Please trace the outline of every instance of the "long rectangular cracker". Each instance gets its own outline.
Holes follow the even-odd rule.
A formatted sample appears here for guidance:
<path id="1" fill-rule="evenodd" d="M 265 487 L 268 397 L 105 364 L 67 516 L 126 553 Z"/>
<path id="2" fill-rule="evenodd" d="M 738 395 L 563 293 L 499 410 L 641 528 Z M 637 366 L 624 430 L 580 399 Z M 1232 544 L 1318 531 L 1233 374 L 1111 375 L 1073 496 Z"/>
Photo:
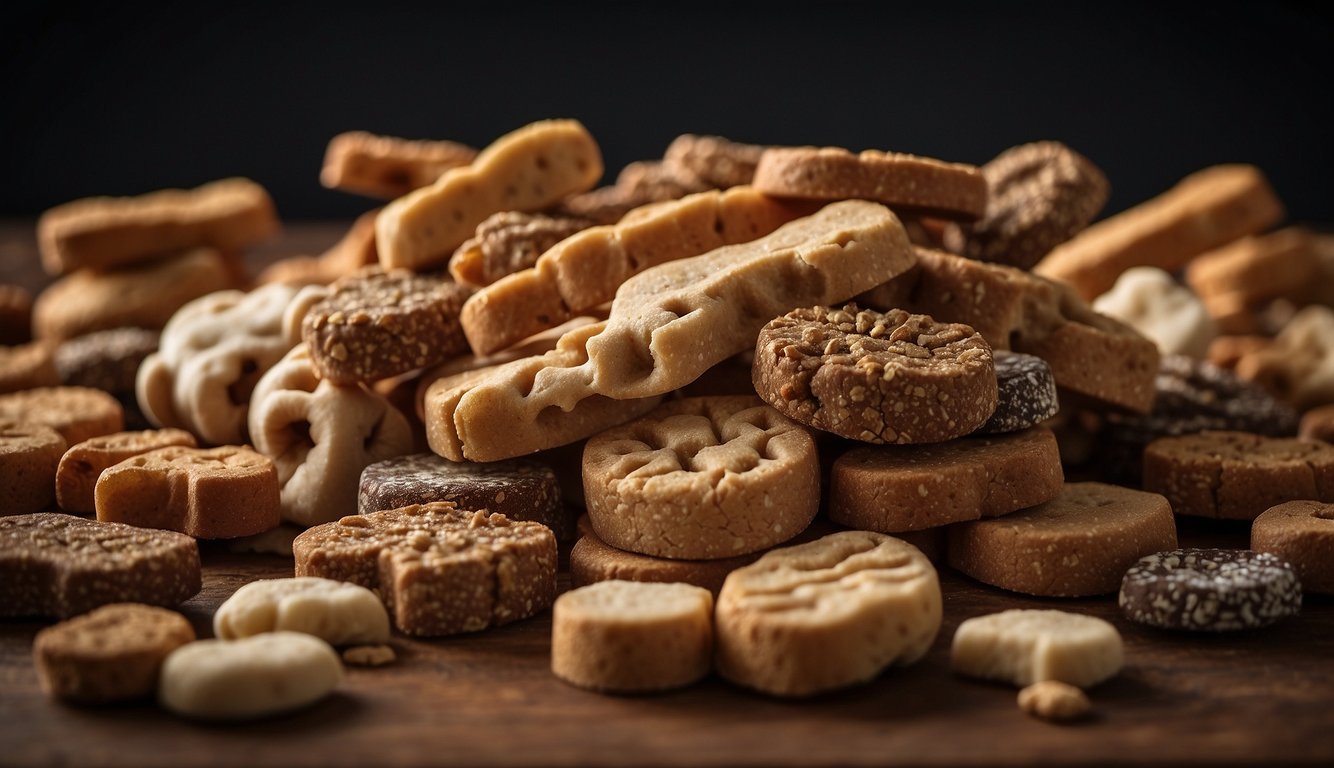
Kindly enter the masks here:
<path id="1" fill-rule="evenodd" d="M 372 134 L 364 131 L 350 131 L 338 135 L 329 141 L 320 176 L 321 184 L 326 187 L 388 200 L 394 199 L 435 182 L 445 171 L 471 163 L 478 153 L 476 149 L 456 142 L 443 140 L 412 140 Z"/>

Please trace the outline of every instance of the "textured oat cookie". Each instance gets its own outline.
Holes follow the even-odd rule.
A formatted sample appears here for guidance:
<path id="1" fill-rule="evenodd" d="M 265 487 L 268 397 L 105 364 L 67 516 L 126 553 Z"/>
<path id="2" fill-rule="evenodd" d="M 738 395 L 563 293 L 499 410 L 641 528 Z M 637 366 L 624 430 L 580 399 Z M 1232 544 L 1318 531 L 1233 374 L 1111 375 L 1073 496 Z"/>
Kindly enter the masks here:
<path id="1" fill-rule="evenodd" d="M 32 388 L 56 386 L 60 381 L 53 359 L 53 344 L 45 341 L 37 341 L 14 346 L 0 346 L 0 393 L 14 392 Z"/>
<path id="2" fill-rule="evenodd" d="M 480 287 L 489 285 L 506 276 L 532 267 L 544 252 L 567 237 L 595 225 L 594 220 L 580 217 L 510 211 L 495 213 L 479 224 L 474 235 L 455 251 L 449 262 L 449 271 L 458 282 Z"/>
<path id="3" fill-rule="evenodd" d="M 20 285 L 0 283 L 0 344 L 9 345 L 24 344 L 32 339 L 31 318 L 33 301 L 28 291 Z"/>
<path id="4" fill-rule="evenodd" d="M 176 612 L 134 603 L 118 603 L 105 606 L 40 631 L 34 640 L 33 655 L 41 687 L 50 696 L 75 703 L 98 704 L 149 697 L 156 693 L 161 665 L 173 650 L 195 640 L 194 630 L 185 618 Z"/>
<path id="5" fill-rule="evenodd" d="M 956 524 L 949 529 L 949 562 L 955 568 L 980 581 L 1014 592 L 1049 597 L 1074 597 L 1115 593 L 1126 568 L 1142 555 L 1176 546 L 1175 522 L 1168 501 L 1160 495 L 1099 483 L 1068 483 L 1054 500 L 999 518 Z"/>
<path id="6" fill-rule="evenodd" d="M 98 479 L 103 471 L 127 459 L 161 448 L 172 446 L 196 447 L 196 440 L 189 433 L 177 428 L 152 431 L 121 432 L 95 437 L 71 446 L 60 459 L 54 480 L 55 498 L 60 508 L 66 511 L 85 514 L 95 512 L 95 487 Z"/>
<path id="7" fill-rule="evenodd" d="M 247 415 L 252 391 L 261 376 L 297 343 L 283 332 L 284 311 L 297 294 L 296 287 L 272 283 L 249 292 L 223 291 L 207 295 L 181 308 L 162 331 L 159 352 L 149 356 L 140 367 L 136 384 L 137 399 L 144 413 L 156 426 L 185 428 L 208 444 L 240 444 L 246 442 Z"/>
<path id="8" fill-rule="evenodd" d="M 1281 219 L 1285 211 L 1262 173 L 1252 165 L 1218 165 L 1193 173 L 1168 191 L 1133 208 L 1096 223 L 1052 251 L 1034 268 L 1038 274 L 1069 283 L 1088 301 L 1108 290 L 1123 271 L 1135 266 L 1155 266 L 1173 273 L 1187 264 L 1193 257 L 1242 237 L 1265 230 Z"/>
<path id="9" fill-rule="evenodd" d="M 632 692 L 654 691 L 682 687 L 703 678 L 711 670 L 713 650 L 713 595 L 706 590 L 685 584 L 644 583 L 631 581 L 606 581 L 565 592 L 553 603 L 551 669 L 557 677 L 576 686 L 601 691 Z"/>
<path id="10" fill-rule="evenodd" d="M 1194 293 L 1179 284 L 1173 276 L 1156 267 L 1133 267 L 1122 273 L 1111 290 L 1094 300 L 1092 306 L 1095 311 L 1123 322 L 1153 341 L 1164 355 L 1179 354 L 1201 359 L 1207 356 L 1210 344 L 1217 335 L 1218 329 L 1205 306 Z"/>
<path id="11" fill-rule="evenodd" d="M 1048 363 L 1036 356 L 1002 350 L 993 350 L 992 355 L 998 384 L 998 400 L 996 409 L 982 427 L 977 430 L 977 434 L 1001 434 L 1015 432 L 1035 426 L 1055 416 L 1060 409 L 1055 381 Z"/>
<path id="12" fill-rule="evenodd" d="M 878 309 L 901 308 L 931 316 L 942 322 L 963 323 L 973 327 L 993 348 L 1035 355 L 1047 361 L 1058 386 L 1065 392 L 1131 411 L 1147 412 L 1152 405 L 1154 374 L 1157 370 L 1159 354 L 1155 345 L 1128 326 L 1092 311 L 1068 286 L 1004 265 L 983 263 L 938 251 L 916 248 L 917 268 L 858 297 L 858 303 Z"/>
<path id="13" fill-rule="evenodd" d="M 38 221 L 38 237 L 44 268 L 53 275 L 81 268 L 107 269 L 140 263 L 184 249 L 206 246 L 223 251 L 238 251 L 264 240 L 279 228 L 272 200 L 264 188 L 249 179 L 231 178 L 209 183 L 190 190 L 168 189 L 133 197 L 114 198 L 100 197 L 77 200 L 46 211 Z"/>
<path id="14" fill-rule="evenodd" d="M 581 124 L 572 120 L 539 121 L 499 138 L 479 154 L 470 165 L 446 171 L 433 185 L 413 191 L 387 205 L 376 220 L 377 252 L 384 268 L 404 267 L 417 270 L 444 265 L 456 248 L 471 236 L 481 222 L 494 213 L 507 210 L 530 211 L 547 209 L 567 196 L 591 188 L 603 173 L 602 159 L 596 143 Z"/>
<path id="15" fill-rule="evenodd" d="M 765 150 L 765 146 L 741 143 L 717 136 L 703 136 L 684 134 L 674 139 L 665 152 L 663 162 L 684 169 L 706 183 L 721 189 L 750 184 L 761 156 Z"/>
<path id="16" fill-rule="evenodd" d="M 0 617 L 38 616 L 64 618 L 86 612 L 99 606 L 119 602 L 135 602 L 174 607 L 199 592 L 201 581 L 198 547 L 194 539 L 178 533 L 89 520 L 61 513 L 41 513 L 0 518 Z"/>
<path id="17" fill-rule="evenodd" d="M 61 434 L 68 446 L 91 438 L 120 431 L 124 428 L 123 408 L 112 396 L 99 390 L 81 387 L 47 387 L 0 395 L 0 421 L 9 421 L 50 426 Z"/>
<path id="18" fill-rule="evenodd" d="M 335 135 L 328 144 L 320 176 L 321 184 L 326 187 L 388 200 L 392 200 L 435 182 L 445 171 L 470 164 L 479 153 L 473 147 L 447 140 L 412 140 L 372 134 L 364 131 L 350 131 Z"/>
<path id="19" fill-rule="evenodd" d="M 389 620 L 383 604 L 373 591 L 355 584 L 314 577 L 254 580 L 240 587 L 218 607 L 213 619 L 214 634 L 220 639 L 231 640 L 274 631 L 293 631 L 315 636 L 334 646 L 385 643 L 390 635 Z"/>
<path id="20" fill-rule="evenodd" d="M 282 519 L 305 526 L 328 522 L 355 512 L 358 477 L 367 465 L 413 451 L 413 436 L 406 418 L 384 398 L 357 385 L 342 386 L 317 378 L 306 344 L 300 344 L 267 372 L 255 387 L 249 412 L 249 431 L 257 451 L 272 458 L 281 492 Z"/>
<path id="21" fill-rule="evenodd" d="M 1286 501 L 1307 499 L 1334 503 L 1334 446 L 1288 438 L 1267 437 L 1245 432 L 1208 431 L 1195 434 L 1161 438 L 1149 444 L 1144 453 L 1144 489 L 1165 495 L 1177 514 L 1252 521 L 1266 509 Z"/>
<path id="22" fill-rule="evenodd" d="M 275 527 L 280 523 L 279 488 L 273 461 L 247 447 L 229 446 L 207 449 L 173 446 L 134 456 L 101 472 L 95 487 L 95 504 L 98 520 L 183 532 L 196 538 L 215 539 L 252 535 Z"/>
<path id="23" fill-rule="evenodd" d="M 321 376 L 337 384 L 368 383 L 418 369 L 467 352 L 469 347 L 459 325 L 459 311 L 472 289 L 434 276 L 418 275 L 408 270 L 385 270 L 378 267 L 369 267 L 333 282 L 327 295 L 308 309 L 301 322 L 301 335 Z"/>
<path id="24" fill-rule="evenodd" d="M 968 676 L 1005 681 L 1022 687 L 1043 681 L 1058 681 L 1083 688 L 1092 686 L 1111 678 L 1121 670 L 1124 656 L 1121 637 L 1113 625 L 1096 617 L 1056 610 L 1014 609 L 967 619 L 959 625 L 952 642 L 951 666 L 954 671 Z"/>
<path id="25" fill-rule="evenodd" d="M 1276 396 L 1303 410 L 1334 402 L 1334 307 L 1310 306 L 1300 311 L 1283 329 L 1272 343 L 1244 356 L 1237 362 L 1236 371 L 1242 378 L 1259 384 Z"/>
<path id="26" fill-rule="evenodd" d="M 753 185 L 759 191 L 777 196 L 825 200 L 857 198 L 880 202 L 895 209 L 970 222 L 984 215 L 987 203 L 987 181 L 977 167 L 904 154 L 867 150 L 857 154 L 841 148 L 778 147 L 768 149 L 762 154 L 754 174 Z"/>
<path id="27" fill-rule="evenodd" d="M 1270 508 L 1255 519 L 1251 529 L 1251 550 L 1273 553 L 1288 562 L 1297 570 L 1303 592 L 1334 594 L 1334 504 L 1311 501 L 1291 501 Z"/>
<path id="28" fill-rule="evenodd" d="M 66 448 L 66 440 L 51 426 L 0 419 L 0 498 L 4 500 L 0 510 L 0 516 L 26 514 L 40 511 L 51 505 L 57 467 Z"/>
<path id="29" fill-rule="evenodd" d="M 794 537 L 808 526 L 819 508 L 819 465 L 814 441 L 806 430 L 754 397 L 687 398 L 668 402 L 641 419 L 594 435 L 585 446 L 583 466 L 584 487 L 589 517 L 598 537 L 611 546 L 652 556 L 688 559 L 707 559 L 733 557 L 773 546 Z"/>
<path id="30" fill-rule="evenodd" d="M 1334 443 L 1334 403 L 1311 409 L 1302 415 L 1299 427 L 1299 437 L 1308 440 L 1317 440 L 1329 443 Z"/>
<path id="31" fill-rule="evenodd" d="M 1131 621 L 1161 628 L 1198 631 L 1226 631 L 1259 628 L 1300 612 L 1302 592 L 1296 573 L 1290 564 L 1274 554 L 1241 550 L 1203 549 L 1176 549 L 1144 556 L 1126 571 L 1118 599 L 1123 615 Z"/>
<path id="32" fill-rule="evenodd" d="M 900 540 L 878 533 L 854 531 L 834 534 L 806 544 L 771 551 L 754 563 L 730 574 L 719 596 L 716 611 L 716 669 L 726 679 L 777 696 L 804 696 L 869 681 L 891 665 L 908 665 L 920 659 L 929 649 L 939 629 L 943 604 L 936 571 L 920 551 Z"/>
<path id="33" fill-rule="evenodd" d="M 552 531 L 538 523 L 512 521 L 502 515 L 459 509 L 449 502 L 436 502 L 345 518 L 309 529 L 293 542 L 296 576 L 317 576 L 350 582 L 378 591 L 399 631 L 413 636 L 439 636 L 480 630 L 531 616 L 549 607 L 555 598 L 557 551 Z"/>
<path id="34" fill-rule="evenodd" d="M 1106 203 L 1110 190 L 1106 177 L 1091 161 L 1059 142 L 1042 141 L 1009 148 L 980 168 L 987 185 L 986 211 L 979 220 L 970 224 L 949 224 L 944 231 L 944 244 L 950 251 L 983 261 L 1004 263 L 1021 269 L 1030 269 L 1057 245 L 1068 240 L 1087 225 Z"/>
<path id="35" fill-rule="evenodd" d="M 853 528 L 891 533 L 932 528 L 951 523 L 1005 515 L 1053 499 L 1063 488 L 1063 472 L 1055 436 L 1048 428 L 1036 427 L 1022 432 L 990 437 L 969 437 L 932 445 L 907 447 L 883 446 L 854 448 L 835 459 L 831 472 L 827 514 L 833 522 Z"/>
<path id="36" fill-rule="evenodd" d="M 768 322 L 760 332 L 751 376 L 757 393 L 782 413 L 798 422 L 852 439 L 874 443 L 906 444 L 939 442 L 966 435 L 980 428 L 996 410 L 997 386 L 990 346 L 969 326 L 934 321 L 931 317 L 894 309 L 883 313 L 849 304 L 840 309 L 827 307 L 799 308 Z"/>
<path id="37" fill-rule="evenodd" d="M 493 352 L 613 299 L 619 287 L 634 275 L 659 264 L 697 256 L 720 247 L 749 241 L 766 235 L 800 215 L 800 208 L 775 201 L 745 186 L 725 192 L 708 191 L 656 206 L 620 223 L 588 229 L 558 243 L 541 255 L 532 268 L 510 275 L 479 291 L 463 308 L 462 323 L 472 348 L 480 354 Z"/>
<path id="38" fill-rule="evenodd" d="M 325 641 L 307 634 L 283 631 L 266 633 L 237 640 L 201 640 L 181 647 L 168 656 L 162 667 L 158 691 L 159 704 L 178 715 L 205 720 L 242 720 L 280 713 L 310 705 L 331 693 L 342 680 L 343 670 L 337 654 Z"/>

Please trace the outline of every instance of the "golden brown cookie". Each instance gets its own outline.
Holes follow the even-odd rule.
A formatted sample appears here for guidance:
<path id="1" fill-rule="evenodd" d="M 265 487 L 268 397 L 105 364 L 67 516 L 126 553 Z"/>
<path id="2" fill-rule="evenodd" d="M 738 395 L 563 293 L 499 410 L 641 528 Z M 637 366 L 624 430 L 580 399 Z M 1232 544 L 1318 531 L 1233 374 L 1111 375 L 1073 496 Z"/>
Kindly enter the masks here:
<path id="1" fill-rule="evenodd" d="M 321 184 L 326 187 L 388 200 L 392 200 L 435 182 L 445 171 L 471 163 L 478 154 L 476 149 L 456 142 L 444 140 L 412 140 L 372 134 L 364 131 L 350 131 L 334 136 L 328 144 L 320 176 Z"/>
<path id="2" fill-rule="evenodd" d="M 28 291 L 21 286 L 0 283 L 0 345 L 16 345 L 28 342 L 32 337 L 31 321 L 32 307 L 32 298 Z"/>
<path id="3" fill-rule="evenodd" d="M 255 280 L 257 285 L 280 282 L 296 285 L 325 285 L 367 266 L 379 263 L 375 246 L 375 220 L 381 209 L 376 208 L 359 216 L 340 240 L 318 256 L 295 256 L 277 260 L 264 269 Z"/>
<path id="4" fill-rule="evenodd" d="M 709 185 L 683 167 L 675 164 L 655 161 L 637 161 L 629 164 L 622 169 L 614 184 L 572 196 L 563 201 L 556 209 L 560 213 L 585 218 L 604 225 L 617 223 L 631 211 L 674 200 L 709 189 Z"/>
<path id="5" fill-rule="evenodd" d="M 436 636 L 475 631 L 525 618 L 549 607 L 555 599 L 557 548 L 551 530 L 537 523 L 511 521 L 503 515 L 457 509 L 451 502 L 438 502 L 348 517 L 309 529 L 293 542 L 296 576 L 317 576 L 356 583 L 379 592 L 400 632 L 416 636 Z"/>
<path id="6" fill-rule="evenodd" d="M 115 603 L 39 631 L 34 641 L 33 655 L 40 686 L 51 697 L 82 704 L 97 704 L 145 698 L 156 693 L 161 664 L 173 650 L 195 640 L 195 632 L 184 616 L 173 611 L 135 603 Z"/>
<path id="7" fill-rule="evenodd" d="M 103 471 L 127 459 L 161 448 L 172 446 L 196 447 L 196 440 L 190 433 L 177 429 L 165 429 L 153 431 L 121 432 L 92 438 L 71 446 L 59 460 L 54 486 L 57 504 L 65 511 L 86 514 L 95 513 L 95 489 L 98 479 Z"/>
<path id="8" fill-rule="evenodd" d="M 1270 508 L 1258 516 L 1252 524 L 1250 546 L 1252 550 L 1275 554 L 1290 563 L 1298 572 L 1303 593 L 1334 594 L 1334 504 L 1303 500 L 1286 502 Z"/>
<path id="9" fill-rule="evenodd" d="M 588 523 L 590 530 L 582 535 L 571 550 L 569 564 L 572 586 L 577 587 L 609 580 L 664 583 L 683 583 L 706 589 L 716 596 L 730 572 L 753 562 L 763 554 L 763 550 L 733 557 L 707 560 L 670 558 L 650 556 L 615 548 L 601 541 Z"/>
<path id="10" fill-rule="evenodd" d="M 1235 371 L 1242 378 L 1259 384 L 1275 396 L 1303 410 L 1334 402 L 1334 308 L 1323 306 L 1309 306 L 1298 313 L 1283 329 L 1272 343 L 1242 357 L 1237 363 Z"/>
<path id="11" fill-rule="evenodd" d="M 1140 556 L 1176 547 L 1175 523 L 1168 500 L 1159 495 L 1101 483 L 1067 483 L 1057 497 L 1045 503 L 998 518 L 956 524 L 949 529 L 949 564 L 974 579 L 1014 592 L 1049 597 L 1079 597 L 1114 593 L 1119 589 L 1123 574 Z"/>
<path id="12" fill-rule="evenodd" d="M 770 321 L 760 332 L 751 376 L 756 392 L 781 413 L 801 423 L 848 438 L 873 443 L 908 444 L 941 442 L 971 433 L 984 425 L 997 407 L 998 389 L 990 345 L 969 326 L 940 322 L 896 308 L 883 313 L 849 304 L 841 308 L 820 307 L 797 309 Z"/>
<path id="13" fill-rule="evenodd" d="M 36 341 L 14 346 L 0 346 L 0 393 L 16 392 L 21 390 L 39 387 L 48 387 L 60 384 L 60 379 L 55 367 L 53 354 L 54 345 L 46 341 Z"/>
<path id="14" fill-rule="evenodd" d="M 536 213 L 506 211 L 494 214 L 478 225 L 476 232 L 455 251 L 449 262 L 449 271 L 458 282 L 480 287 L 489 285 L 506 276 L 532 267 L 544 252 L 569 236 L 595 225 L 594 221 L 587 218 Z"/>
<path id="15" fill-rule="evenodd" d="M 199 592 L 201 585 L 199 551 L 194 539 L 179 533 L 97 521 L 60 513 L 40 513 L 0 518 L 0 617 L 70 617 L 110 603 L 136 602 L 173 607 Z"/>
<path id="16" fill-rule="evenodd" d="M 0 515 L 18 515 L 41 511 L 52 503 L 56 468 L 65 449 L 66 441 L 54 428 L 44 425 L 0 419 L 0 499 L 4 499 L 0 511 Z"/>
<path id="17" fill-rule="evenodd" d="M 698 178 L 704 183 L 720 189 L 751 184 L 759 161 L 766 147 L 759 145 L 739 143 L 717 136 L 703 136 L 684 134 L 675 138 L 665 151 L 663 161 L 665 165 L 681 168 Z"/>
<path id="18" fill-rule="evenodd" d="M 754 174 L 753 185 L 759 191 L 777 196 L 824 200 L 862 199 L 880 202 L 892 208 L 950 219 L 969 221 L 977 219 L 985 213 L 987 201 L 987 181 L 977 167 L 904 154 L 867 150 L 857 154 L 841 148 L 778 147 L 767 149 L 761 156 Z"/>
<path id="19" fill-rule="evenodd" d="M 1268 301 L 1286 299 L 1304 304 L 1315 297 L 1315 287 L 1320 285 L 1324 277 L 1324 266 L 1314 238 L 1307 229 L 1290 227 L 1264 235 L 1244 237 L 1192 259 L 1185 270 L 1185 281 L 1201 298 L 1212 315 L 1218 317 L 1236 308 L 1255 313 Z"/>
<path id="20" fill-rule="evenodd" d="M 1334 403 L 1314 408 L 1302 415 L 1300 423 L 1298 437 L 1307 440 L 1317 440 L 1329 443 L 1334 443 Z"/>
<path id="21" fill-rule="evenodd" d="M 47 387 L 0 395 L 0 421 L 10 421 L 50 426 L 62 435 L 69 446 L 91 438 L 124 430 L 123 408 L 112 396 L 99 390 L 80 387 Z"/>

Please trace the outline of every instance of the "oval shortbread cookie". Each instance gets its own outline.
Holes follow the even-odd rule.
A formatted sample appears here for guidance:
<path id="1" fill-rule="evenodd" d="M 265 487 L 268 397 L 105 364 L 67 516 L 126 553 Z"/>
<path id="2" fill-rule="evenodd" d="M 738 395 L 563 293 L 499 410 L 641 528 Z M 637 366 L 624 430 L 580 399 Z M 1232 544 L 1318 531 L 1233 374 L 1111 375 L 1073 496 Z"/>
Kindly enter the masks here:
<path id="1" fill-rule="evenodd" d="M 1123 614 L 1131 621 L 1161 628 L 1198 631 L 1230 631 L 1264 627 L 1300 612 L 1302 597 L 1301 586 L 1293 566 L 1274 554 L 1241 550 L 1203 549 L 1177 549 L 1144 556 L 1125 572 L 1118 600 Z"/>
<path id="2" fill-rule="evenodd" d="M 1121 637 L 1113 625 L 1096 617 L 1056 610 L 1024 610 L 1016 609 L 968 619 L 960 624 L 954 635 L 951 654 L 951 666 L 957 673 L 980 678 L 1007 681 L 1023 687 L 1049 679 L 1084 688 L 1097 684 L 1117 674 L 1123 665 L 1123 650 Z"/>
<path id="3" fill-rule="evenodd" d="M 40 631 L 34 640 L 33 656 L 40 684 L 47 694 L 62 700 L 91 704 L 136 699 L 153 695 L 157 689 L 160 668 L 167 656 L 176 649 L 195 640 L 194 630 L 184 616 L 165 609 L 133 603 L 119 603 L 105 606 Z"/>
<path id="4" fill-rule="evenodd" d="M 1334 504 L 1311 501 L 1292 501 L 1270 508 L 1255 519 L 1251 531 L 1251 546 L 1253 550 L 1275 554 L 1291 563 L 1299 574 L 1303 591 L 1309 593 L 1334 594 Z"/>
<path id="5" fill-rule="evenodd" d="M 939 629 L 943 607 L 936 571 L 920 551 L 898 539 L 871 532 L 843 532 L 805 544 L 775 550 L 729 576 L 719 596 L 716 611 L 716 669 L 728 680 L 774 695 L 801 696 L 867 682 L 889 666 L 914 663 L 928 651 Z"/>
<path id="6" fill-rule="evenodd" d="M 213 617 L 214 634 L 221 639 L 231 640 L 274 631 L 290 631 L 313 635 L 335 646 L 385 643 L 389 638 L 389 619 L 383 604 L 373 591 L 359 585 L 315 577 L 256 580 L 242 586 L 220 605 Z"/>
<path id="7" fill-rule="evenodd" d="M 338 656 L 326 642 L 310 635 L 293 632 L 272 632 L 237 640 L 201 640 L 181 647 L 168 656 L 162 668 L 158 692 L 159 703 L 178 715 L 206 720 L 243 720 L 281 713 L 310 705 L 331 693 L 343 679 L 343 668 Z"/>

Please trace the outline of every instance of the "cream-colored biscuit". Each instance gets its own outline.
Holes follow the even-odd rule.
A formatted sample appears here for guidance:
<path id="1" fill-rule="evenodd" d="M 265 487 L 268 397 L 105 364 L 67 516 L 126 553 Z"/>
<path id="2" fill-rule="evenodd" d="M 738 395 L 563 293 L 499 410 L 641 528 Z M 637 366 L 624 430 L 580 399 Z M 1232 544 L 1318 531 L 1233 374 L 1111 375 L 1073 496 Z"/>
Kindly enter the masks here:
<path id="1" fill-rule="evenodd" d="M 0 515 L 22 515 L 40 511 L 51 505 L 57 467 L 65 450 L 66 440 L 51 426 L 0 419 L 0 499 L 4 499 L 0 511 Z"/>
<path id="2" fill-rule="evenodd" d="M 418 189 L 387 205 L 376 220 L 378 256 L 385 269 L 400 267 L 420 270 L 444 265 L 459 246 L 471 236 L 481 222 L 494 213 L 507 210 L 530 211 L 546 209 L 567 196 L 591 188 L 603 174 L 602 158 L 596 142 L 581 124 L 573 120 L 551 120 L 534 123 L 499 138 L 475 157 L 471 165 L 449 170 L 430 186 Z"/>
<path id="3" fill-rule="evenodd" d="M 936 571 L 921 551 L 900 540 L 882 534 L 853 531 L 833 534 L 809 543 L 770 551 L 755 563 L 730 573 L 719 596 L 716 611 L 716 668 L 723 678 L 774 695 L 803 696 L 869 681 L 891 665 L 908 665 L 920 659 L 929 649 L 939 629 L 942 615 L 942 599 Z"/>
<path id="4" fill-rule="evenodd" d="M 160 448 L 171 446 L 196 447 L 196 441 L 190 433 L 177 429 L 165 429 L 156 431 L 122 432 L 93 438 L 71 446 L 60 459 L 55 480 L 56 501 L 62 510 L 79 513 L 95 513 L 95 486 L 102 472 L 112 466 L 132 457 Z"/>
<path id="5" fill-rule="evenodd" d="M 412 140 L 372 134 L 364 131 L 350 131 L 335 135 L 328 144 L 320 177 L 321 184 L 326 187 L 391 200 L 433 183 L 447 170 L 470 164 L 477 155 L 477 149 L 455 142 L 446 140 Z"/>
<path id="6" fill-rule="evenodd" d="M 1125 323 L 1157 344 L 1160 352 L 1165 355 L 1179 354 L 1203 360 L 1208 356 L 1210 344 L 1217 335 L 1217 328 L 1205 306 L 1196 295 L 1176 281 L 1169 273 L 1155 267 L 1134 267 L 1122 273 L 1111 290 L 1094 300 L 1091 307 L 1097 312 Z"/>
<path id="7" fill-rule="evenodd" d="M 334 646 L 385 643 L 389 638 L 389 619 L 383 604 L 373 591 L 355 584 L 316 577 L 256 580 L 242 586 L 220 605 L 213 617 L 214 634 L 219 638 L 230 640 L 276 631 L 294 631 L 316 636 Z"/>
<path id="8" fill-rule="evenodd" d="M 95 704 L 149 697 L 157 690 L 159 671 L 165 658 L 176 649 L 195 640 L 194 630 L 184 616 L 173 611 L 134 603 L 118 603 L 105 606 L 40 631 L 34 640 L 33 656 L 41 686 L 47 694 L 59 699 L 81 703 Z"/>
<path id="9" fill-rule="evenodd" d="M 280 713 L 310 705 L 331 693 L 342 680 L 344 670 L 337 654 L 325 641 L 307 634 L 281 631 L 261 634 L 237 640 L 201 640 L 178 648 L 163 663 L 157 697 L 161 705 L 178 715 L 205 720 L 244 720 Z"/>
<path id="10" fill-rule="evenodd" d="M 95 437 L 124 430 L 124 410 L 115 398 L 103 391 L 84 387 L 46 387 L 0 395 L 0 422 L 5 421 L 49 426 L 61 434 L 67 445 L 73 445 Z"/>
<path id="11" fill-rule="evenodd" d="M 1123 666 L 1122 639 L 1113 625 L 1096 617 L 1056 610 L 1030 610 L 1014 609 L 965 620 L 956 630 L 952 644 L 951 665 L 955 672 L 969 676 L 1010 682 L 1022 687 L 1048 680 L 1056 680 L 1083 688 L 1097 684 L 1117 674 Z"/>
<path id="12" fill-rule="evenodd" d="M 406 418 L 383 398 L 359 385 L 341 386 L 317 377 L 305 344 L 296 346 L 264 375 L 255 387 L 249 414 L 249 431 L 257 450 L 273 459 L 282 489 L 282 519 L 305 526 L 328 522 L 356 512 L 358 482 L 362 470 L 372 463 L 414 451 L 412 432 Z"/>

